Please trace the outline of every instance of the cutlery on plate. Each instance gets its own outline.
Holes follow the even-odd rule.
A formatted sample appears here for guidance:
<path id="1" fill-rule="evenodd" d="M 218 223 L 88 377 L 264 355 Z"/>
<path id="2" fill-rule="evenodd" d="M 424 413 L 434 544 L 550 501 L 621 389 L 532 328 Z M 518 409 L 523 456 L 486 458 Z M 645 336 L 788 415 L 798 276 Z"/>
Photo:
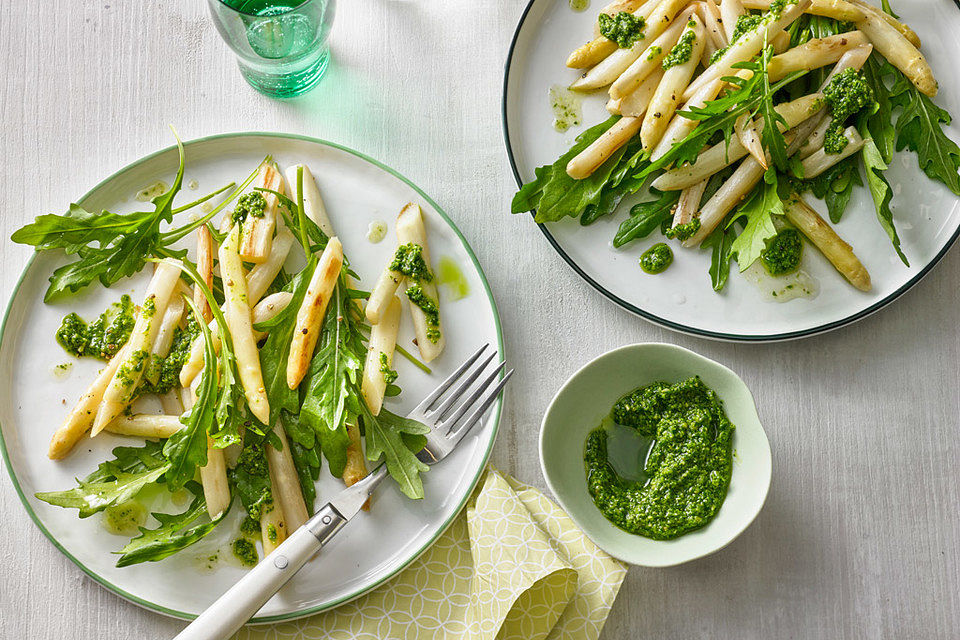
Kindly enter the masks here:
<path id="1" fill-rule="evenodd" d="M 358 514 L 370 496 L 387 475 L 386 467 L 382 464 L 367 477 L 346 489 L 325 505 L 309 520 L 217 600 L 178 635 L 174 640 L 226 640 L 244 625 L 287 581 L 351 519 Z M 424 464 L 433 465 L 445 458 L 481 419 L 500 393 L 513 373 L 512 369 L 500 378 L 506 362 L 500 362 L 489 370 L 489 364 L 498 356 L 495 350 L 477 364 L 490 346 L 483 346 L 422 401 L 407 417 L 431 427 L 426 435 L 427 445 L 416 455 Z M 479 385 L 474 383 L 485 374 Z"/>

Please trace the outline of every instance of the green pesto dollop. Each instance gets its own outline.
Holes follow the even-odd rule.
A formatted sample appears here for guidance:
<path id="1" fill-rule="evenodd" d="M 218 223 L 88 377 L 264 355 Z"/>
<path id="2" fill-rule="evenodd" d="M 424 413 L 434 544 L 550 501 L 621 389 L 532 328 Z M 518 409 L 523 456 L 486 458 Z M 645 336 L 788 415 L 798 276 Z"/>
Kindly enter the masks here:
<path id="1" fill-rule="evenodd" d="M 232 216 L 234 223 L 241 223 L 251 216 L 257 218 L 261 218 L 265 216 L 266 201 L 263 195 L 258 191 L 252 191 L 239 197 Z"/>
<path id="2" fill-rule="evenodd" d="M 824 100 L 830 108 L 832 120 L 824 138 L 824 151 L 829 154 L 836 154 L 842 152 L 849 142 L 843 135 L 846 120 L 861 110 L 874 104 L 874 97 L 873 92 L 863 76 L 858 70 L 851 68 L 843 71 L 835 76 L 823 91 Z"/>
<path id="3" fill-rule="evenodd" d="M 430 270 L 423 257 L 423 247 L 414 243 L 408 243 L 398 247 L 390 265 L 390 269 L 407 277 L 416 282 L 429 282 L 433 280 L 433 275 Z"/>
<path id="4" fill-rule="evenodd" d="M 439 310 L 437 302 L 431 298 L 425 293 L 420 285 L 417 284 L 410 287 L 406 290 L 406 295 L 410 302 L 420 308 L 423 312 L 426 318 L 427 328 L 427 338 L 433 343 L 437 343 L 441 335 L 439 328 Z"/>
<path id="5" fill-rule="evenodd" d="M 240 533 L 245 536 L 260 536 L 260 523 L 247 515 L 241 523 L 240 528 Z"/>
<path id="6" fill-rule="evenodd" d="M 66 351 L 78 357 L 88 356 L 104 360 L 111 359 L 127 341 L 135 323 L 133 303 L 128 295 L 123 295 L 119 301 L 112 304 L 93 322 L 89 325 L 75 313 L 71 313 L 64 317 L 56 334 L 56 340 Z"/>
<path id="7" fill-rule="evenodd" d="M 650 61 L 663 53 L 663 49 L 658 45 L 654 45 L 649 47 L 647 57 L 646 55 L 646 60 Z"/>
<path id="8" fill-rule="evenodd" d="M 668 228 L 665 232 L 666 238 L 677 239 L 682 242 L 685 241 L 697 233 L 701 227 L 701 223 L 698 218 L 694 218 L 689 222 Z"/>
<path id="9" fill-rule="evenodd" d="M 241 563 L 244 567 L 255 567 L 259 561 L 259 556 L 255 545 L 246 538 L 242 537 L 234 540 L 232 544 L 232 553 Z"/>
<path id="10" fill-rule="evenodd" d="M 133 352 L 129 357 L 117 370 L 116 376 L 123 385 L 128 386 L 132 383 L 134 374 L 142 374 L 149 359 L 149 352 L 141 349 Z"/>
<path id="11" fill-rule="evenodd" d="M 748 13 L 740 16 L 738 18 L 731 37 L 731 44 L 738 42 L 744 35 L 751 31 L 764 22 L 765 16 L 759 13 L 755 14 Z"/>
<path id="12" fill-rule="evenodd" d="M 664 70 L 683 64 L 689 61 L 691 57 L 695 40 L 696 40 L 696 33 L 690 29 L 686 29 L 681 36 L 676 44 L 667 55 L 662 62 L 662 66 Z"/>
<path id="13" fill-rule="evenodd" d="M 646 273 L 654 275 L 664 272 L 671 264 L 673 260 L 673 253 L 669 246 L 664 243 L 657 243 L 641 255 L 639 262 L 642 269 Z"/>
<path id="14" fill-rule="evenodd" d="M 802 255 L 802 240 L 800 234 L 796 229 L 789 228 L 781 231 L 768 242 L 767 246 L 760 255 L 763 265 L 770 275 L 777 276 L 785 275 L 796 271 L 799 267 Z"/>
<path id="15" fill-rule="evenodd" d="M 605 37 L 617 43 L 619 48 L 630 48 L 638 41 L 644 38 L 645 20 L 642 16 L 635 16 L 628 12 L 622 11 L 613 16 L 602 12 L 598 17 L 600 33 Z"/>
<path id="16" fill-rule="evenodd" d="M 645 456 L 640 452 L 635 458 L 638 469 L 635 478 L 627 479 L 615 469 L 608 456 L 609 429 L 602 425 L 589 433 L 586 443 L 584 457 L 589 492 L 601 513 L 611 522 L 627 532 L 658 540 L 672 539 L 704 526 L 712 520 L 725 500 L 732 472 L 732 439 L 734 426 L 726 416 L 720 398 L 696 376 L 676 384 L 661 382 L 639 388 L 620 399 L 611 411 L 611 418 L 617 425 L 634 430 L 640 444 L 650 446 Z"/>
<path id="17" fill-rule="evenodd" d="M 390 368 L 386 354 L 381 352 L 379 356 L 379 365 L 380 363 L 379 371 L 383 374 L 383 378 L 386 384 L 391 384 L 396 381 L 398 375 L 396 371 Z"/>

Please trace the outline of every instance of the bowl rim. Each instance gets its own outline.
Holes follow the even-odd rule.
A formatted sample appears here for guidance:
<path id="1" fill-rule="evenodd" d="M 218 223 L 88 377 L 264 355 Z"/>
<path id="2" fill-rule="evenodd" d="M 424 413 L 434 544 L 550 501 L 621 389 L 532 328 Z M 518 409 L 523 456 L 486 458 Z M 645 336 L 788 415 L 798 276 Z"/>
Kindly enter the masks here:
<path id="1" fill-rule="evenodd" d="M 720 551 L 740 536 L 755 520 L 764 507 L 772 481 L 772 452 L 766 432 L 759 417 L 754 396 L 747 385 L 739 375 L 727 366 L 684 347 L 670 343 L 656 342 L 643 342 L 624 345 L 607 351 L 589 360 L 568 377 L 552 398 L 543 415 L 538 436 L 538 454 L 541 473 L 547 486 L 557 502 L 589 539 L 611 556 L 632 565 L 661 568 L 675 566 L 696 560 Z M 679 352 L 705 365 L 718 368 L 741 385 L 749 401 L 747 409 L 754 415 L 769 463 L 766 467 L 766 477 L 762 487 L 762 494 L 756 506 L 728 538 L 717 545 L 710 545 L 702 551 L 683 558 L 663 561 L 639 561 L 622 553 L 606 544 L 585 526 L 569 506 L 562 493 L 557 490 L 548 471 L 544 449 L 547 424 L 559 400 L 570 388 L 576 379 L 598 362 L 621 352 L 655 350 Z M 646 538 L 652 542 L 661 542 Z M 695 371 L 690 375 L 698 375 Z"/>

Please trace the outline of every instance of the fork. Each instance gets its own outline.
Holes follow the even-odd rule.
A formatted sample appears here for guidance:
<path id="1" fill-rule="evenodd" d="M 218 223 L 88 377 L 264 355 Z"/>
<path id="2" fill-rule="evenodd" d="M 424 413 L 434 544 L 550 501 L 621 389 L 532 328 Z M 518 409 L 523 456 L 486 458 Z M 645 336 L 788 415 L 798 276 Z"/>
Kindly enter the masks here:
<path id="1" fill-rule="evenodd" d="M 345 490 L 321 508 L 304 524 L 182 631 L 174 640 L 224 640 L 231 637 L 318 551 L 355 515 L 388 474 L 382 463 L 377 469 L 360 481 Z M 495 349 L 477 365 L 490 346 L 486 343 L 424 399 L 407 417 L 429 426 L 426 446 L 415 455 L 424 463 L 431 466 L 443 460 L 480 420 L 499 395 L 513 373 L 512 369 L 497 380 L 506 365 L 501 361 L 488 372 L 489 364 L 498 356 Z M 474 384 L 486 372 L 480 383 Z"/>

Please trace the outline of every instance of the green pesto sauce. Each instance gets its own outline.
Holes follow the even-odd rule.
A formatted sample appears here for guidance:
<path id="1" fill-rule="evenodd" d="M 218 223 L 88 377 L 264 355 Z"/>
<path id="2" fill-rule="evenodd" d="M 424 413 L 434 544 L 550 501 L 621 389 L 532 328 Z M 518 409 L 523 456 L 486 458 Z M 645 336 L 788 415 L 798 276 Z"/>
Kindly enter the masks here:
<path id="1" fill-rule="evenodd" d="M 243 195 L 238 198 L 236 207 L 232 215 L 232 220 L 238 224 L 243 222 L 249 217 L 261 218 L 265 216 L 266 201 L 263 195 L 257 191 L 253 191 Z"/>
<path id="2" fill-rule="evenodd" d="M 419 284 L 409 287 L 406 291 L 406 295 L 410 302 L 420 308 L 423 312 L 426 318 L 427 327 L 427 338 L 433 343 L 437 343 L 441 335 L 439 328 L 439 311 L 437 302 L 430 298 L 423 290 Z"/>
<path id="3" fill-rule="evenodd" d="M 602 12 L 598 17 L 600 33 L 605 37 L 617 43 L 619 48 L 630 48 L 638 41 L 644 38 L 645 20 L 642 16 L 635 16 L 628 12 L 622 11 L 613 16 Z"/>
<path id="4" fill-rule="evenodd" d="M 764 22 L 765 16 L 761 14 L 753 14 L 747 13 L 738 17 L 731 39 L 731 44 L 738 42 L 744 35 L 751 31 Z"/>
<path id="5" fill-rule="evenodd" d="M 685 241 L 697 233 L 701 227 L 701 223 L 698 218 L 694 218 L 690 222 L 678 225 L 668 228 L 665 232 L 666 238 L 676 239 L 682 242 Z"/>
<path id="6" fill-rule="evenodd" d="M 673 253 L 669 246 L 664 243 L 657 243 L 641 255 L 639 262 L 643 271 L 649 274 L 655 275 L 663 272 L 672 264 L 673 258 Z"/>
<path id="7" fill-rule="evenodd" d="M 123 295 L 119 301 L 112 304 L 93 322 L 89 325 L 75 313 L 71 313 L 64 317 L 56 334 L 56 340 L 66 351 L 78 357 L 88 356 L 108 361 L 128 340 L 134 325 L 133 305 L 128 295 Z"/>
<path id="8" fill-rule="evenodd" d="M 584 457 L 589 492 L 601 513 L 612 523 L 630 533 L 658 540 L 672 539 L 709 524 L 724 502 L 732 473 L 732 439 L 734 427 L 725 414 L 720 398 L 699 379 L 695 377 L 676 384 L 661 382 L 639 388 L 623 397 L 614 405 L 607 423 L 591 431 L 586 442 Z M 627 430 L 635 432 L 632 448 Z"/>
<path id="9" fill-rule="evenodd" d="M 180 385 L 179 378 L 180 371 L 189 357 L 193 341 L 200 332 L 199 326 L 191 315 L 186 327 L 176 329 L 169 353 L 163 358 L 153 355 L 150 359 L 144 374 L 145 379 L 140 389 L 140 393 L 153 393 L 161 395 Z"/>
<path id="10" fill-rule="evenodd" d="M 256 536 L 260 535 L 260 526 L 259 522 L 248 516 L 241 522 L 240 529 L 240 533 L 245 536 Z"/>
<path id="11" fill-rule="evenodd" d="M 687 29 L 683 33 L 677 43 L 663 60 L 662 65 L 664 70 L 683 64 L 689 61 L 691 57 L 694 43 L 696 39 L 696 34 L 694 31 Z"/>
<path id="12" fill-rule="evenodd" d="M 137 350 L 131 354 L 129 358 L 125 363 L 121 365 L 117 371 L 117 377 L 125 386 L 129 386 L 133 380 L 132 375 L 138 373 L 142 373 L 149 358 L 149 353 L 145 350 Z"/>
<path id="13" fill-rule="evenodd" d="M 396 381 L 398 375 L 396 371 L 391 369 L 388 363 L 386 353 L 381 352 L 379 356 L 379 365 L 380 363 L 379 371 L 383 374 L 383 378 L 386 384 L 391 384 Z"/>
<path id="14" fill-rule="evenodd" d="M 267 527 L 267 535 L 268 539 L 272 542 L 276 542 L 277 538 L 277 530 L 274 524 L 269 524 Z"/>
<path id="15" fill-rule="evenodd" d="M 874 104 L 873 92 L 861 73 L 851 67 L 836 75 L 823 92 L 824 100 L 831 110 L 832 120 L 824 138 L 824 151 L 829 154 L 841 153 L 848 143 L 843 134 L 846 120 L 861 110 Z"/>
<path id="16" fill-rule="evenodd" d="M 147 515 L 147 509 L 139 502 L 135 500 L 129 500 L 122 503 L 108 507 L 103 512 L 102 525 L 106 530 L 115 535 L 133 535 L 139 533 L 139 527 L 145 523 Z"/>
<path id="17" fill-rule="evenodd" d="M 760 255 L 763 265 L 769 274 L 773 276 L 779 276 L 791 273 L 798 269 L 802 258 L 802 240 L 800 234 L 796 229 L 789 228 L 781 231 L 769 241 L 767 246 Z"/>
<path id="18" fill-rule="evenodd" d="M 434 276 L 430 271 L 429 267 L 423 257 L 423 247 L 414 243 L 408 243 L 398 247 L 389 268 L 393 271 L 400 273 L 416 282 L 428 282 L 432 281 Z"/>
<path id="19" fill-rule="evenodd" d="M 437 276 L 439 284 L 446 287 L 451 301 L 455 301 L 467 297 L 470 292 L 469 284 L 464 274 L 456 262 L 450 257 L 444 256 L 439 259 Z"/>
<path id="20" fill-rule="evenodd" d="M 648 53 L 646 57 L 646 60 L 650 61 L 663 53 L 663 48 L 657 45 L 654 45 L 649 48 Z"/>
<path id="21" fill-rule="evenodd" d="M 251 541 L 246 538 L 241 537 L 234 540 L 232 544 L 232 553 L 241 563 L 244 567 L 255 567 L 259 561 L 259 556 L 256 547 Z"/>
<path id="22" fill-rule="evenodd" d="M 582 118 L 582 97 L 578 94 L 561 85 L 552 85 L 549 90 L 549 97 L 554 118 L 553 125 L 554 129 L 560 132 L 564 132 L 571 127 L 580 125 Z"/>
<path id="23" fill-rule="evenodd" d="M 572 10 L 577 12 L 581 12 L 586 10 L 589 6 L 589 0 L 569 0 L 569 5 Z"/>

